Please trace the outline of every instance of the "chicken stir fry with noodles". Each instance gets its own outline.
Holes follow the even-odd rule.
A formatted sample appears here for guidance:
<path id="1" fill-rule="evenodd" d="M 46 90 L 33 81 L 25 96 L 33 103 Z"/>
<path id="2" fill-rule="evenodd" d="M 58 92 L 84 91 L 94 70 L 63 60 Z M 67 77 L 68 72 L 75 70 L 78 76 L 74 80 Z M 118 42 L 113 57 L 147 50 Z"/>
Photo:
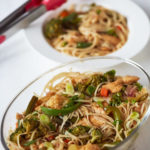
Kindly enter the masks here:
<path id="1" fill-rule="evenodd" d="M 16 125 L 16 129 L 11 132 L 8 139 L 8 145 L 11 150 L 104 150 L 109 147 L 113 147 L 128 137 L 135 128 L 139 125 L 147 110 L 149 102 L 148 99 L 148 93 L 145 87 L 142 86 L 139 82 L 139 77 L 130 75 L 122 76 L 117 76 L 115 70 L 111 70 L 104 73 L 96 72 L 92 73 L 64 72 L 55 76 L 48 82 L 40 96 L 33 96 L 30 101 L 25 112 L 16 115 L 17 122 Z"/>

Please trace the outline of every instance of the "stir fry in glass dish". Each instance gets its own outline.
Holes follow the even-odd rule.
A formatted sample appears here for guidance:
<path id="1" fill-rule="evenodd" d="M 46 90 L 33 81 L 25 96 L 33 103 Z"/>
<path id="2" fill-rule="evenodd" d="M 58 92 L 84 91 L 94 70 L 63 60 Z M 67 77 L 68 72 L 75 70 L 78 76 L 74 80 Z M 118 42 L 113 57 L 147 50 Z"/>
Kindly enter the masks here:
<path id="1" fill-rule="evenodd" d="M 134 129 L 139 125 L 147 110 L 148 106 L 148 92 L 138 81 L 140 77 L 127 75 L 128 76 L 117 76 L 115 70 L 111 70 L 105 73 L 95 72 L 91 73 L 87 72 L 86 73 L 72 72 L 64 72 L 55 76 L 48 82 L 40 96 L 34 95 L 28 105 L 26 110 L 22 114 L 17 113 L 16 118 L 17 118 L 16 129 L 10 133 L 8 140 L 8 145 L 11 150 L 21 149 L 26 150 L 76 150 L 101 150 L 115 146 L 129 136 Z"/>

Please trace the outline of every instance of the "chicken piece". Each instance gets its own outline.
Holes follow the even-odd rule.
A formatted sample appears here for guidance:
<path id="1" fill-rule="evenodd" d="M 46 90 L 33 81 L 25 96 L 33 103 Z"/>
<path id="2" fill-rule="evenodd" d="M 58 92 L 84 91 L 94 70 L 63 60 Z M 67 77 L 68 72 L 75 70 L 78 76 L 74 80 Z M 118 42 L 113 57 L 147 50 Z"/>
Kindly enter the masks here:
<path id="1" fill-rule="evenodd" d="M 89 119 L 91 124 L 97 127 L 99 127 L 105 124 L 105 119 L 101 117 L 97 116 L 90 116 Z"/>
<path id="2" fill-rule="evenodd" d="M 97 127 L 99 127 L 105 124 L 105 119 L 101 117 L 97 116 L 89 116 L 89 120 L 88 122 L 87 118 L 84 118 L 78 122 L 78 125 L 86 126 L 90 126 L 93 125 Z"/>
<path id="3" fill-rule="evenodd" d="M 38 102 L 42 102 L 41 103 L 45 102 L 49 100 L 51 96 L 55 95 L 55 92 L 53 91 L 51 91 L 47 93 L 46 96 L 43 97 L 38 100 Z"/>
<path id="4" fill-rule="evenodd" d="M 120 41 L 120 39 L 114 36 L 109 35 L 105 34 L 101 34 L 102 40 L 103 38 L 105 42 L 106 41 L 111 44 L 113 45 L 117 45 Z"/>
<path id="5" fill-rule="evenodd" d="M 101 117 L 94 115 L 96 116 L 91 115 L 90 117 L 89 115 L 89 120 L 88 122 L 87 118 L 85 118 L 81 119 L 78 123 L 78 125 L 87 126 L 91 126 L 91 124 L 95 126 L 99 127 L 105 123 L 105 119 Z M 104 114 L 102 115 L 106 114 L 106 113 L 103 108 L 99 107 L 97 103 L 93 102 L 91 105 L 92 111 L 93 113 Z M 86 113 L 85 114 L 86 116 Z"/>
<path id="6" fill-rule="evenodd" d="M 125 85 L 126 84 L 130 84 L 138 81 L 139 79 L 139 77 L 135 76 L 124 76 L 126 77 L 122 77 L 122 79 Z"/>
<path id="7" fill-rule="evenodd" d="M 66 105 L 69 101 L 65 96 L 56 94 L 56 95 L 53 96 L 47 101 L 46 106 L 47 106 L 54 109 L 60 109 Z"/>
<path id="8" fill-rule="evenodd" d="M 77 78 L 72 78 L 71 80 L 73 84 L 82 83 L 83 83 L 83 84 L 89 80 L 89 78 L 81 77 Z"/>
<path id="9" fill-rule="evenodd" d="M 84 118 L 80 120 L 77 125 L 88 126 L 90 126 L 90 124 L 87 119 L 88 118 Z"/>
<path id="10" fill-rule="evenodd" d="M 51 97 L 56 94 L 55 93 L 54 91 L 51 91 L 47 93 L 46 96 L 43 97 L 38 100 L 35 106 L 35 110 L 38 110 L 39 108 L 42 104 L 43 103 L 44 103 L 50 99 L 50 97 Z"/>
<path id="11" fill-rule="evenodd" d="M 71 35 L 72 36 L 68 36 L 66 40 L 67 40 L 67 42 L 71 44 L 74 43 L 80 42 L 84 42 L 85 40 L 84 36 L 79 33 L 80 32 L 73 31 L 69 31 Z"/>
<path id="12" fill-rule="evenodd" d="M 120 91 L 122 89 L 123 85 L 123 80 L 121 79 L 117 79 L 116 81 L 108 83 L 108 84 L 102 86 L 102 88 L 105 88 L 109 90 L 110 91 L 112 92 L 110 93 L 115 93 Z"/>
<path id="13" fill-rule="evenodd" d="M 99 105 L 95 102 L 94 101 L 91 105 L 91 107 L 95 113 L 106 114 L 106 113 L 103 108 L 99 107 Z"/>
<path id="14" fill-rule="evenodd" d="M 108 84 L 102 86 L 102 87 L 107 89 L 111 91 L 111 93 L 115 93 L 120 91 L 122 88 L 124 84 L 131 84 L 136 82 L 140 79 L 136 76 L 126 76 L 124 77 L 118 77 L 118 79 L 116 81 L 108 83 Z"/>
<path id="15" fill-rule="evenodd" d="M 106 31 L 106 27 L 101 26 L 98 24 L 92 24 L 88 25 L 82 24 L 81 26 L 80 24 L 79 30 L 83 35 L 88 36 L 92 33 L 96 33 L 105 32 Z"/>
<path id="16" fill-rule="evenodd" d="M 99 146 L 95 144 L 87 143 L 89 144 L 87 144 L 83 146 L 81 146 L 79 150 L 100 150 Z"/>

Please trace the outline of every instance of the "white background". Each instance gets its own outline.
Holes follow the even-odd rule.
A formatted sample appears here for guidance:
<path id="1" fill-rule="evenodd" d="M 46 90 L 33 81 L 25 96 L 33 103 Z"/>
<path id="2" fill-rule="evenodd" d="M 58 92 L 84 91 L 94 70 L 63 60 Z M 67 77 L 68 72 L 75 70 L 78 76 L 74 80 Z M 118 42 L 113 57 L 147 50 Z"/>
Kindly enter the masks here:
<path id="1" fill-rule="evenodd" d="M 44 72 L 50 68 L 54 67 L 55 66 L 59 64 L 57 63 L 49 60 L 43 56 L 42 56 L 31 47 L 30 46 L 24 34 L 24 31 L 22 30 L 7 41 L 4 44 L 0 45 L 0 121 L 2 116 L 2 115 L 7 106 L 14 96 L 25 86 L 31 81 Z M 4 18 L 15 9 L 23 3 L 26 1 L 24 0 L 0 0 L 0 21 Z M 150 74 L 150 41 L 146 47 L 145 47 L 143 51 L 133 58 L 131 59 L 137 62 L 144 67 L 149 74 Z M 143 137 L 143 141 L 138 142 L 138 149 L 136 150 L 150 150 L 150 119 L 147 123 L 147 128 L 149 125 L 149 128 L 145 129 L 146 131 L 144 136 Z M 142 7 L 147 13 L 150 19 L 150 0 L 133 0 Z M 3 150 L 2 146 L 0 144 L 0 150 Z M 135 13 L 137 12 L 132 12 Z"/>

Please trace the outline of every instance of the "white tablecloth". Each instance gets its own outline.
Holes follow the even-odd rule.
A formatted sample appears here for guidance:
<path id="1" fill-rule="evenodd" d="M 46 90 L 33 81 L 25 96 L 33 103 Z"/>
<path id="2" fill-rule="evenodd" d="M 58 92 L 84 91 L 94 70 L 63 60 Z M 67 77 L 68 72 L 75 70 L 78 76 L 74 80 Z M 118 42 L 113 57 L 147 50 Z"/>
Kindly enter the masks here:
<path id="1" fill-rule="evenodd" d="M 9 103 L 16 94 L 25 86 L 31 81 L 44 72 L 50 68 L 51 68 L 59 64 L 50 60 L 49 60 L 34 50 L 29 44 L 24 34 L 24 31 L 22 30 L 7 41 L 2 45 L 0 45 L 0 122 L 3 113 Z M 16 8 L 22 3 L 20 2 L 24 2 L 25 0 L 22 1 L 18 0 L 0 0 L 0 20 L 4 18 L 5 17 Z M 144 67 L 150 75 L 150 41 L 146 47 L 145 47 L 143 51 L 133 58 L 132 59 Z M 138 142 L 138 148 L 135 150 L 150 150 L 150 118 L 147 123 L 147 127 L 146 131 L 143 136 L 143 140 Z M 148 14 L 150 18 L 150 0 L 133 0 L 137 2 Z M 0 145 L 0 150 L 3 150 L 1 143 Z M 137 12 L 132 12 L 135 13 Z"/>

